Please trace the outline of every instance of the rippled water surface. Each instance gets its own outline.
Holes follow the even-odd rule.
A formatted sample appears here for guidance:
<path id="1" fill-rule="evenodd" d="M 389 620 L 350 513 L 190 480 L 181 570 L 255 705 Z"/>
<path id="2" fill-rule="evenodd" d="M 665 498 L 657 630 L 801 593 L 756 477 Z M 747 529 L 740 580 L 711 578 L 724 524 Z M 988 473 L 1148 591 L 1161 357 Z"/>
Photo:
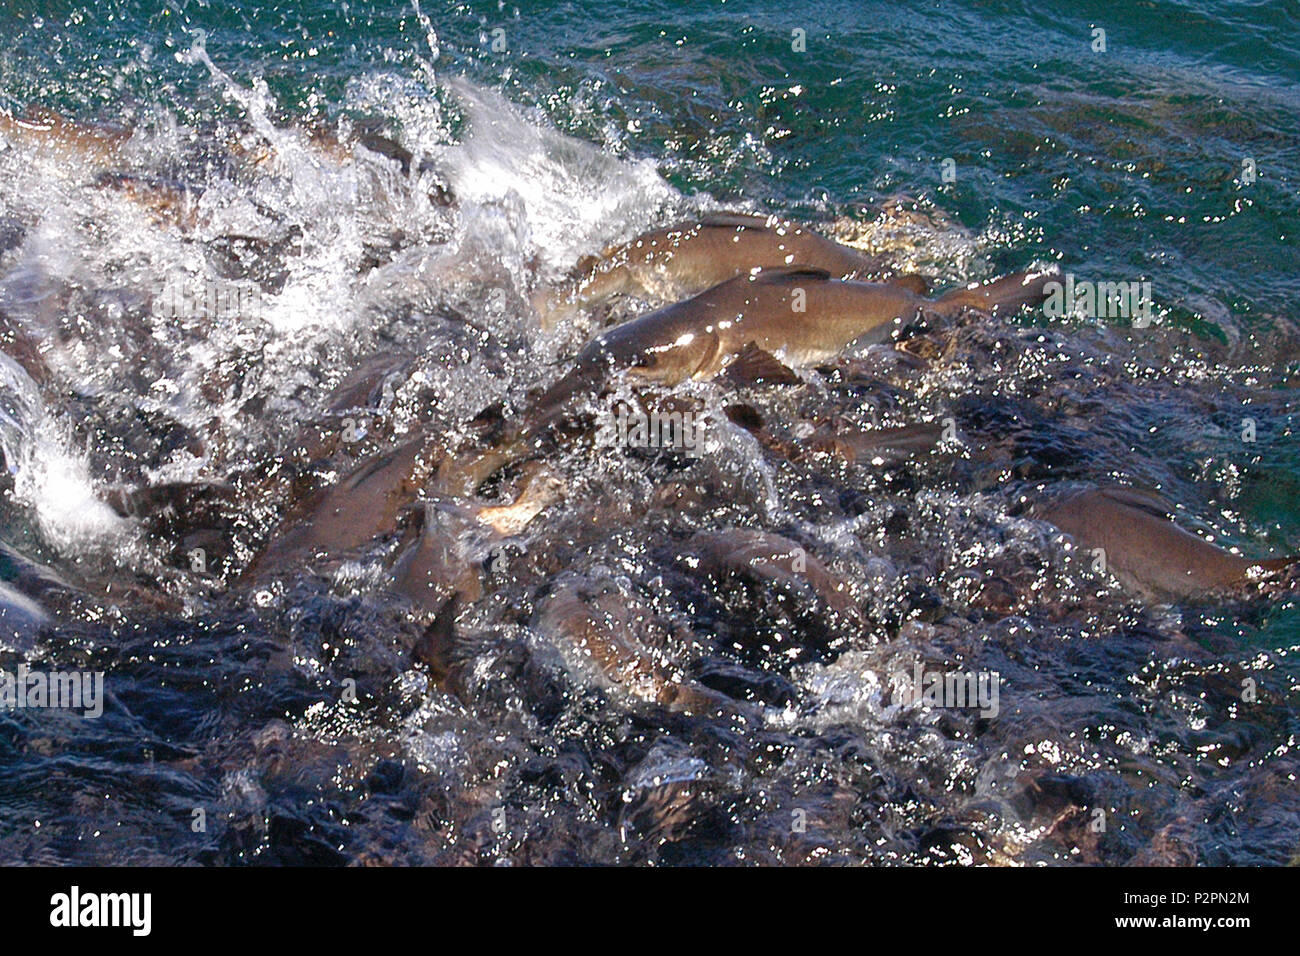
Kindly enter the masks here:
<path id="1" fill-rule="evenodd" d="M 0 862 L 113 864 L 1287 864 L 1297 855 L 1300 614 L 1287 590 L 1156 603 L 1091 568 L 1086 552 L 1028 506 L 1039 496 L 1114 482 L 1160 493 L 1183 526 L 1255 559 L 1300 553 L 1295 415 L 1300 329 L 1300 16 L 1292 2 L 827 4 L 523 3 L 5 2 L 0 9 L 0 106 L 17 115 L 35 107 L 130 136 L 110 164 L 18 134 L 0 142 L 0 607 L 0 668 L 104 673 L 103 716 L 47 708 L 0 710 Z M 722 209 L 787 216 L 928 278 L 935 289 L 1049 265 L 1085 280 L 1150 282 L 1155 321 L 966 315 L 916 332 L 903 349 L 858 344 L 788 383 L 690 382 L 673 390 L 616 382 L 615 397 L 683 408 L 704 424 L 695 452 L 609 445 L 574 419 L 467 497 L 439 484 L 450 462 L 508 430 L 598 328 L 671 302 L 671 289 L 575 312 L 544 332 L 532 303 L 580 259 L 656 226 Z M 905 693 L 916 671 L 997 674 L 996 712 L 929 705 Z M 427 542 L 442 577 L 433 599 L 399 585 L 413 541 Z M 368 131 L 405 147 L 409 164 L 354 144 Z M 384 470 L 419 447 L 412 473 L 396 482 Z M 295 527 L 338 527 L 299 547 Z"/>

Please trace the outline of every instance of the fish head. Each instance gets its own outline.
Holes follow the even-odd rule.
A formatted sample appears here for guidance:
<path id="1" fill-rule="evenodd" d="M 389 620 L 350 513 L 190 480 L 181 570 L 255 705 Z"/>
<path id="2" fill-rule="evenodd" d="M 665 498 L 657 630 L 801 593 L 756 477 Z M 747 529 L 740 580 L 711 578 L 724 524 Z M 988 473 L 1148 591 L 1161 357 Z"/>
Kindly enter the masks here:
<path id="1" fill-rule="evenodd" d="M 641 324 L 634 322 L 611 330 L 595 339 L 589 349 L 589 361 L 601 364 L 608 372 L 625 371 L 638 378 L 672 384 L 693 376 L 708 363 L 717 351 L 717 336 L 710 330 L 685 327 L 681 328 L 664 325 L 637 327 Z"/>

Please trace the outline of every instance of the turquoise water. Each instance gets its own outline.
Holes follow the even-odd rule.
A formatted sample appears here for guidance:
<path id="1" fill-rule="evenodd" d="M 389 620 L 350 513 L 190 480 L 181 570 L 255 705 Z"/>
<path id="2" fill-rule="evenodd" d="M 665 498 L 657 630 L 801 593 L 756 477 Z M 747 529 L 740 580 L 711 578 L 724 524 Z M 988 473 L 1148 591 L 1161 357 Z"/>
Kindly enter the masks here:
<path id="1" fill-rule="evenodd" d="M 966 225 L 1002 232 L 998 246 L 1058 259 L 1081 273 L 1154 279 L 1161 303 L 1184 307 L 1201 295 L 1267 329 L 1269 314 L 1288 313 L 1297 291 L 1295 222 L 1300 206 L 1300 165 L 1295 118 L 1300 106 L 1300 33 L 1294 4 L 845 4 L 818 5 L 815 13 L 767 3 L 647 4 L 633 11 L 597 4 L 430 4 L 422 11 L 436 31 L 437 72 L 462 73 L 539 109 L 561 129 L 630 156 L 649 157 L 679 188 L 811 214 L 840 212 L 898 190 L 930 194 Z M 201 29 L 214 60 L 238 78 L 264 77 L 286 117 L 333 116 L 344 107 L 351 78 L 371 72 L 413 75 L 432 58 L 425 26 L 410 5 L 398 3 L 5 4 L 4 94 L 13 106 L 35 99 L 82 115 L 126 122 L 165 99 L 185 117 L 213 107 L 214 93 L 204 74 L 174 59 Z M 1254 160 L 1258 178 L 1249 188 L 1240 183 L 1243 160 Z M 1092 28 L 1106 29 L 1107 52 L 1093 52 Z M 957 182 L 941 182 L 943 159 L 956 161 Z M 791 52 L 795 28 L 806 31 L 807 52 Z M 506 53 L 490 49 L 497 28 L 505 30 Z"/>
<path id="2" fill-rule="evenodd" d="M 1257 554 L 1300 553 L 1296 378 L 1300 365 L 1300 10 L 1295 3 L 755 3 L 510 3 L 2 2 L 0 13 L 0 105 L 17 112 L 34 103 L 91 124 L 202 131 L 257 119 L 295 130 L 369 119 L 448 166 L 473 218 L 425 225 L 468 260 L 500 270 L 512 290 L 686 208 L 725 206 L 778 213 L 848 235 L 901 195 L 926 211 L 928 246 L 907 250 L 940 285 L 1046 264 L 1096 281 L 1150 281 L 1160 324 L 1146 331 L 1103 320 L 1019 318 L 1062 345 L 1059 363 L 1030 337 L 963 340 L 952 372 L 892 408 L 935 416 L 956 408 L 1001 460 L 812 493 L 772 478 L 805 529 L 834 500 L 826 528 L 876 513 L 856 493 L 911 508 L 927 548 L 960 567 L 972 510 L 1031 556 L 1007 561 L 1013 578 L 1050 552 L 981 504 L 1018 480 L 1123 480 L 1164 491 L 1190 524 Z M 343 586 L 299 592 L 267 617 L 248 598 L 181 589 L 184 614 L 127 597 L 121 622 L 73 603 L 54 651 L 117 666 L 132 719 L 88 732 L 59 727 L 52 755 L 37 753 L 35 724 L 9 729 L 4 809 L 6 860 L 248 862 L 467 861 L 646 862 L 617 835 L 629 826 L 617 801 L 660 759 L 714 797 L 690 836 L 666 839 L 668 863 L 819 860 L 804 844 L 778 851 L 777 819 L 796 799 L 823 800 L 821 839 L 835 861 L 1009 860 L 1125 863 L 1182 840 L 1199 863 L 1286 863 L 1297 846 L 1293 745 L 1300 622 L 1292 602 L 1171 614 L 1064 601 L 1058 617 L 1027 601 L 996 623 L 960 607 L 961 586 L 935 573 L 936 604 L 967 622 L 925 612 L 928 646 L 1019 675 L 1017 708 L 976 758 L 976 722 L 940 726 L 937 750 L 899 730 L 901 745 L 843 701 L 833 666 L 794 678 L 778 663 L 705 657 L 705 665 L 747 687 L 783 680 L 821 702 L 732 746 L 694 726 L 630 716 L 623 725 L 571 703 L 546 718 L 552 687 L 534 668 L 485 651 L 471 717 L 441 698 L 422 709 L 388 651 L 411 638 L 359 572 Z M 263 419 L 220 434 L 225 465 L 248 466 L 275 418 L 303 411 L 291 386 L 315 386 L 368 347 L 428 339 L 446 354 L 483 347 L 484 365 L 444 379 L 445 426 L 537 381 L 537 365 L 493 354 L 533 340 L 489 323 L 483 339 L 420 322 L 473 311 L 482 278 L 446 280 L 455 296 L 365 312 L 349 260 L 328 253 L 353 195 L 352 184 L 248 193 L 306 233 L 304 264 L 286 266 L 307 318 L 293 326 L 287 297 L 275 333 L 315 347 L 266 367 L 257 400 Z M 154 332 L 156 356 L 143 333 L 100 328 L 113 313 L 104 291 L 60 298 L 60 379 L 73 457 L 85 447 L 91 487 L 125 474 L 143 481 L 195 431 L 253 405 L 158 399 L 153 379 L 184 382 L 184 365 L 211 357 L 189 337 Z M 1046 722 L 1060 747 L 1097 745 L 1060 768 L 1140 821 L 1108 843 L 1042 835 L 1043 817 L 1020 807 L 990 770 Z M 6 511 L 6 543 L 56 567 L 94 563 L 45 487 L 35 506 Z M 85 258 L 113 295 L 186 251 L 100 223 Z M 74 227 L 40 234 L 13 195 L 6 208 L 34 234 L 5 247 L 6 308 L 21 312 L 35 262 L 81 289 L 81 267 L 59 261 Z M 126 780 L 128 835 L 101 850 L 87 849 L 85 830 L 118 818 L 66 795 L 93 792 L 101 758 Z M 314 713 L 323 689 L 350 672 L 374 678 L 381 717 Z M 597 555 L 613 567 L 621 548 L 636 587 L 656 579 L 657 528 Z M 544 834 L 510 847 L 488 835 L 494 792 Z M 488 737 L 433 783 L 413 783 L 393 766 L 443 765 L 445 737 Z M 1247 671 L 1267 682 L 1269 714 L 1240 720 L 1226 696 Z M 676 623 L 699 630 L 737 612 L 729 598 L 678 602 Z M 208 838 L 169 828 L 198 800 L 222 807 L 226 822 Z M 139 348 L 141 382 L 93 360 Z M 905 818 L 880 851 L 865 820 L 889 811 Z M 479 625 L 503 642 L 521 622 L 497 605 Z M 233 366 L 244 370 L 246 329 L 220 329 Z M 509 599 L 530 610 L 545 586 L 521 579 Z M 872 590 L 883 617 L 915 595 Z M 32 208 L 59 208 L 63 193 L 45 180 Z M 494 127 L 477 151 L 460 150 L 468 130 Z M 60 797 L 37 792 L 51 773 L 67 783 Z M 439 813 L 463 841 L 435 839 Z M 132 584 L 155 585 L 153 571 L 133 568 Z M 1259 432 L 1249 446 L 1238 435 L 1247 416 Z M 739 519 L 723 505 L 703 521 Z M 181 425 L 157 425 L 160 407 Z M 356 838 L 338 820 L 361 819 Z"/>
<path id="3" fill-rule="evenodd" d="M 302 122 L 375 112 L 355 95 L 358 76 L 411 80 L 435 97 L 434 75 L 464 75 L 542 113 L 546 121 L 617 156 L 646 159 L 683 192 L 818 220 L 856 213 L 896 192 L 926 197 L 980 237 L 980 254 L 994 272 L 1039 260 L 1102 281 L 1151 280 L 1156 304 L 1198 336 L 1247 341 L 1294 328 L 1300 280 L 1296 233 L 1300 220 L 1300 14 L 1293 4 L 931 4 L 830 3 L 805 12 L 770 3 L 649 4 L 632 10 L 596 4 L 429 4 L 419 10 L 404 3 L 7 3 L 0 14 L 5 36 L 3 97 L 13 107 L 34 101 L 81 116 L 128 124 L 165 103 L 182 122 L 233 110 L 202 70 L 176 59 L 201 33 L 214 60 L 240 81 L 265 80 L 282 121 Z M 1256 518 L 1300 532 L 1288 495 L 1261 495 Z M 1280 446 L 1261 462 L 1269 484 L 1292 488 L 1296 452 Z M 794 29 L 805 30 L 806 53 L 792 52 Z M 1094 52 L 1094 27 L 1106 30 L 1106 52 Z M 956 181 L 943 181 L 944 160 L 955 162 Z M 491 49 L 497 29 L 504 30 L 505 53 Z M 1254 167 L 1254 182 L 1243 183 L 1244 163 Z"/>

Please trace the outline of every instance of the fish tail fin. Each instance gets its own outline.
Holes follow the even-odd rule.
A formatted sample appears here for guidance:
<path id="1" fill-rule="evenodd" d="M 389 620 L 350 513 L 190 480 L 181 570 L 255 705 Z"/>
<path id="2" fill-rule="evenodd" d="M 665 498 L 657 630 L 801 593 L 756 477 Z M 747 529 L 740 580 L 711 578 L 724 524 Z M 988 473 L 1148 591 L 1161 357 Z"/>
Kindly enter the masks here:
<path id="1" fill-rule="evenodd" d="M 963 309 L 969 308 L 993 316 L 1014 314 L 1026 306 L 1036 306 L 1047 300 L 1048 294 L 1045 287 L 1057 278 L 1056 272 L 1018 272 L 983 284 L 950 291 L 936 300 L 940 312 L 946 315 L 955 315 Z"/>
<path id="2" fill-rule="evenodd" d="M 1294 593 L 1300 590 L 1300 554 L 1285 557 L 1254 562 L 1253 566 L 1259 569 L 1258 573 L 1252 571 L 1247 573 L 1247 580 L 1253 581 L 1266 591 L 1273 594 Z"/>

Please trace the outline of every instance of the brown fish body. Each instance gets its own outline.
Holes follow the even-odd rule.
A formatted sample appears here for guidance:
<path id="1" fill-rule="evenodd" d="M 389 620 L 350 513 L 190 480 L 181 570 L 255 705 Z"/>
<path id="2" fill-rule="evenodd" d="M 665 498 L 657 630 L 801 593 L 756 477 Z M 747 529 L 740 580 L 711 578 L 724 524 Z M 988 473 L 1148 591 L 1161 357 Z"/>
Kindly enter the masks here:
<path id="1" fill-rule="evenodd" d="M 32 145 L 103 168 L 117 167 L 124 160 L 124 148 L 133 135 L 133 131 L 80 122 L 39 107 L 33 107 L 21 118 L 0 110 L 0 137 Z M 393 140 L 370 129 L 357 129 L 349 140 L 344 140 L 331 130 L 315 128 L 309 130 L 305 138 L 306 147 L 321 158 L 339 165 L 352 163 L 354 147 L 358 145 L 397 162 L 405 173 L 413 161 L 412 154 Z M 251 167 L 262 165 L 274 150 L 263 142 L 253 148 L 238 138 L 231 137 L 222 143 L 222 148 L 234 159 Z"/>
<path id="2" fill-rule="evenodd" d="M 483 589 L 481 564 L 497 536 L 475 520 L 473 508 L 451 502 L 425 502 L 419 517 L 417 538 L 403 552 L 393 568 L 395 592 L 405 596 L 421 611 L 436 612 L 453 596 L 472 604 L 482 597 Z"/>
<path id="3" fill-rule="evenodd" d="M 1032 513 L 1058 527 L 1088 549 L 1102 549 L 1107 569 L 1128 589 L 1151 599 L 1192 598 L 1245 587 L 1253 581 L 1252 568 L 1265 572 L 1280 570 L 1292 563 L 1292 559 L 1253 560 L 1225 551 L 1175 524 L 1160 501 L 1129 488 L 1115 487 L 1080 491 L 1057 501 L 1035 506 Z"/>
<path id="4" fill-rule="evenodd" d="M 798 269 L 767 270 L 726 281 L 694 297 L 605 331 L 591 342 L 578 357 L 577 366 L 598 365 L 634 369 L 638 375 L 671 384 L 690 378 L 707 379 L 719 373 L 749 342 L 795 366 L 811 364 L 834 355 L 851 342 L 898 319 L 918 315 L 928 302 L 905 289 L 876 283 L 833 280 L 825 271 Z"/>
<path id="5" fill-rule="evenodd" d="M 943 438 L 944 425 L 937 423 L 916 423 L 910 425 L 866 430 L 848 429 L 815 434 L 810 444 L 821 450 L 829 452 L 850 463 L 892 464 L 933 450 Z"/>
<path id="6" fill-rule="evenodd" d="M 774 269 L 799 265 L 818 268 L 837 278 L 860 278 L 880 272 L 886 267 L 880 259 L 826 238 L 801 225 L 772 218 L 739 214 L 715 214 L 697 222 L 680 223 L 647 233 L 583 261 L 577 274 L 556 292 L 539 296 L 537 302 L 544 327 L 552 327 L 567 309 L 595 303 L 615 295 L 628 293 L 690 295 L 758 269 Z"/>
<path id="7" fill-rule="evenodd" d="M 289 562 L 307 562 L 319 553 L 339 554 L 362 546 L 381 534 L 395 530 L 400 512 L 414 500 L 418 492 L 420 476 L 427 466 L 425 459 L 427 439 L 420 437 L 369 459 L 333 484 L 312 496 L 287 519 L 248 572 L 258 574 L 277 570 Z"/>
<path id="8" fill-rule="evenodd" d="M 824 361 L 855 341 L 886 338 L 897 324 L 926 314 L 948 317 L 968 307 L 996 315 L 1043 302 L 1049 274 L 1016 273 L 983 285 L 957 289 L 931 301 L 899 285 L 833 279 L 826 271 L 798 266 L 735 277 L 687 300 L 647 314 L 602 332 L 581 351 L 571 371 L 537 398 L 514 433 L 495 446 L 448 463 L 439 482 L 443 491 L 469 493 L 495 470 L 529 453 L 534 437 L 567 412 L 574 400 L 598 392 L 611 374 L 621 371 L 670 385 L 689 379 L 708 379 L 731 367 L 743 352 L 763 376 L 786 371 L 781 365 L 804 366 Z"/>
<path id="9" fill-rule="evenodd" d="M 500 542 L 523 532 L 534 517 L 563 495 L 564 485 L 545 465 L 527 470 L 512 504 L 484 506 L 451 500 L 426 500 L 420 513 L 415 541 L 403 550 L 393 569 L 396 591 L 404 595 L 421 610 L 435 612 L 453 595 L 464 603 L 474 603 L 483 596 L 482 567 Z"/>
<path id="10" fill-rule="evenodd" d="M 804 366 L 824 361 L 855 341 L 886 337 L 896 324 L 929 313 L 947 316 L 966 306 L 992 312 L 1021 304 L 1042 302 L 1044 277 L 1018 274 L 972 289 L 958 289 L 932 301 L 896 285 L 835 279 L 823 270 L 796 267 L 788 269 L 768 270 L 728 280 L 692 298 L 645 315 L 601 333 L 579 354 L 573 372 L 553 388 L 551 400 L 563 398 L 614 370 L 629 369 L 641 377 L 674 384 L 689 378 L 709 379 L 727 367 L 743 349 L 751 345 L 791 366 Z"/>
<path id="11" fill-rule="evenodd" d="M 637 610 L 629 606 L 626 596 L 607 592 L 588 594 L 576 586 L 560 587 L 540 608 L 535 625 L 538 630 L 559 644 L 563 655 L 583 665 L 582 669 L 592 671 L 602 679 L 639 698 L 656 701 L 665 694 L 668 682 L 652 655 L 633 636 Z"/>
<path id="12" fill-rule="evenodd" d="M 295 458 L 308 463 L 328 458 L 338 450 L 350 428 L 358 434 L 379 430 L 384 417 L 396 400 L 396 391 L 410 378 L 411 357 L 389 352 L 378 352 L 362 360 L 321 400 L 324 414 L 321 420 L 301 426 L 291 440 L 290 449 Z"/>
<path id="13" fill-rule="evenodd" d="M 781 535 L 757 529 L 732 528 L 719 531 L 698 532 L 690 541 L 685 550 L 690 562 L 715 578 L 741 577 L 804 597 L 824 607 L 846 625 L 861 626 L 863 619 L 846 582 L 798 543 Z"/>
<path id="14" fill-rule="evenodd" d="M 659 704 L 676 711 L 703 712 L 731 711 L 732 707 L 724 697 L 685 677 L 662 652 L 647 645 L 639 636 L 651 628 L 652 610 L 635 597 L 611 585 L 566 577 L 541 605 L 532 626 L 552 642 L 570 667 L 594 677 L 600 684 L 642 701 Z"/>
<path id="15" fill-rule="evenodd" d="M 121 162 L 124 148 L 132 134 L 127 131 L 115 130 L 77 123 L 46 110 L 31 110 L 28 116 L 19 118 L 0 110 L 0 138 L 39 146 L 43 153 L 52 153 L 62 159 L 75 158 L 99 167 L 114 166 Z"/>
<path id="16" fill-rule="evenodd" d="M 99 187 L 115 189 L 162 220 L 189 229 L 196 224 L 199 190 L 182 183 L 122 171 L 130 165 L 127 147 L 134 132 L 79 122 L 35 106 L 20 118 L 0 110 L 0 139 L 24 144 L 42 154 L 59 158 L 61 167 L 78 176 L 90 169 L 102 173 L 94 180 Z M 346 140 L 329 130 L 313 129 L 302 140 L 313 157 L 339 167 L 354 162 L 356 146 L 397 163 L 403 174 L 430 171 L 427 163 L 414 166 L 415 156 L 391 138 L 362 125 Z M 252 146 L 239 137 L 227 137 L 217 146 L 237 166 L 250 170 L 263 166 L 277 153 L 273 145 L 254 135 Z M 429 199 L 436 205 L 449 205 L 452 201 L 449 188 L 437 181 L 429 186 Z"/>
<path id="17" fill-rule="evenodd" d="M 199 222 L 199 203 L 201 192 L 182 183 L 158 178 L 122 173 L 103 173 L 94 180 L 96 185 L 104 189 L 115 190 L 150 214 L 156 223 L 174 225 L 186 230 L 192 230 Z"/>

